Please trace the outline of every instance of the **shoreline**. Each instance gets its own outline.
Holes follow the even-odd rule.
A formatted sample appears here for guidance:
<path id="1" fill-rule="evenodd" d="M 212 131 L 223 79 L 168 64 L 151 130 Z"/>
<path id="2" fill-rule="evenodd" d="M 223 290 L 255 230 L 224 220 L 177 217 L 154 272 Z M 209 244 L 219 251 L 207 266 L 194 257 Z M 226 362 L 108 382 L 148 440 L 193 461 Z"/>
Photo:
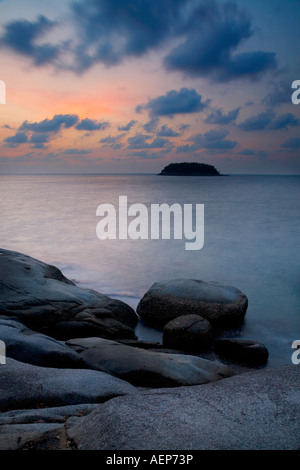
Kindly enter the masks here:
<path id="1" fill-rule="evenodd" d="M 64 276 L 60 270 L 24 254 L 0 249 L 1 272 L 6 275 L 0 279 L 3 294 L 0 300 L 0 336 L 6 344 L 6 362 L 0 365 L 0 450 L 104 450 L 175 449 L 277 449 L 296 448 L 297 421 L 294 415 L 298 412 L 290 403 L 297 403 L 295 393 L 300 369 L 293 365 L 274 368 L 262 364 L 248 365 L 221 357 L 214 349 L 202 352 L 168 348 L 164 345 L 140 340 L 133 335 L 138 323 L 133 309 L 122 301 L 76 285 Z M 282 422 L 277 422 L 279 416 L 284 416 L 286 433 L 282 432 Z M 233 426 L 233 434 L 227 432 Z M 280 435 L 275 432 L 279 425 Z"/>

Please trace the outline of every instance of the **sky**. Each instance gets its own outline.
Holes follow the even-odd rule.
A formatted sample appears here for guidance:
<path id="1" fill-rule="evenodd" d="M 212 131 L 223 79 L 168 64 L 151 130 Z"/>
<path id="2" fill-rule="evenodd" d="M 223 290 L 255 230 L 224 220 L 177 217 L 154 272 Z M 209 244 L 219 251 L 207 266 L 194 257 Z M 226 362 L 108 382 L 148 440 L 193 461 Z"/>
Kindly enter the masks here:
<path id="1" fill-rule="evenodd" d="M 169 163 L 187 161 L 203 162 L 214 165 L 220 172 L 228 174 L 300 174 L 300 105 L 292 103 L 293 82 L 300 79 L 300 0 L 238 0 L 231 2 L 216 0 L 52 0 L 48 3 L 37 0 L 0 0 L 0 43 L 1 53 L 0 84 L 0 173 L 156 173 Z"/>

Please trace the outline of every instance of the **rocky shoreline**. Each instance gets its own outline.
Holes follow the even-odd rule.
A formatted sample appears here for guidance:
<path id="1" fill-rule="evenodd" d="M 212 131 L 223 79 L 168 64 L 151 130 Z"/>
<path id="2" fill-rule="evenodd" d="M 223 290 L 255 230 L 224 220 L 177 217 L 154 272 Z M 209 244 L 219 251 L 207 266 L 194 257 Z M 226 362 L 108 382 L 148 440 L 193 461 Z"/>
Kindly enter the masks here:
<path id="1" fill-rule="evenodd" d="M 268 359 L 268 350 L 264 345 L 252 339 L 222 338 L 222 331 L 242 324 L 249 303 L 246 295 L 234 287 L 200 280 L 172 279 L 154 284 L 140 301 L 136 312 L 125 303 L 88 289 L 82 289 L 66 278 L 59 269 L 21 253 L 0 249 L 0 339 L 6 347 L 5 363 L 0 363 L 0 450 L 35 449 L 121 449 L 295 449 L 299 438 L 297 380 L 299 385 L 299 368 L 293 365 L 272 369 L 264 367 Z M 136 337 L 134 329 L 140 317 L 150 325 L 158 325 L 163 331 L 163 344 L 141 341 Z"/>

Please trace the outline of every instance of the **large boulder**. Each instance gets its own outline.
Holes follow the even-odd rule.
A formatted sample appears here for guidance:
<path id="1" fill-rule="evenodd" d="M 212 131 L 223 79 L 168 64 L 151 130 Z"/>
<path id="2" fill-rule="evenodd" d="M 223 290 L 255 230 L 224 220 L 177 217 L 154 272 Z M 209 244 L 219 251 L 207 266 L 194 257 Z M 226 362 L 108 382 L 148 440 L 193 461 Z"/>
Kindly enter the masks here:
<path id="1" fill-rule="evenodd" d="M 212 329 L 209 321 L 195 314 L 178 317 L 172 320 L 165 325 L 163 331 L 163 342 L 164 346 L 175 349 L 186 351 L 197 351 L 199 352 L 209 350 L 212 344 Z"/>
<path id="2" fill-rule="evenodd" d="M 0 365 L 0 411 L 4 411 L 14 409 L 19 409 L 71 405 L 86 403 L 101 403 L 114 397 L 130 393 L 137 393 L 136 389 L 128 383 L 101 371 L 80 369 L 62 369 L 41 367 L 23 363 L 10 358 L 6 358 L 6 365 Z"/>
<path id="3" fill-rule="evenodd" d="M 72 417 L 84 417 L 99 406 L 98 404 L 81 404 L 77 405 L 65 406 L 27 410 L 12 410 L 0 414 L 0 450 L 51 450 L 74 449 L 74 445 L 67 435 L 65 427 L 65 422 Z"/>
<path id="4" fill-rule="evenodd" d="M 85 327 L 89 336 L 93 331 L 93 336 L 102 336 L 116 338 L 135 338 L 133 328 L 139 319 L 133 309 L 122 301 L 116 300 L 92 290 L 80 288 L 64 276 L 59 269 L 51 265 L 46 264 L 26 255 L 11 251 L 0 249 L 0 309 L 1 315 L 14 316 L 29 328 L 48 334 L 47 330 L 51 330 L 51 335 L 63 339 L 74 337 L 74 329 L 80 322 L 80 327 Z M 70 333 L 68 333 L 67 322 L 75 322 L 70 325 Z"/>
<path id="5" fill-rule="evenodd" d="M 139 395 L 116 398 L 102 405 L 86 417 L 67 422 L 68 436 L 72 438 L 79 450 L 151 450 L 192 451 L 201 450 L 299 450 L 300 426 L 300 394 L 299 390 L 300 366 L 290 365 L 275 369 L 264 369 L 234 376 L 220 381 L 199 386 L 164 390 L 154 390 L 140 393 Z"/>
<path id="6" fill-rule="evenodd" d="M 215 282 L 205 282 L 201 280 L 183 279 L 174 279 L 154 283 L 138 304 L 137 311 L 138 315 L 146 322 L 153 325 L 163 326 L 168 322 L 179 316 L 194 314 L 199 315 L 208 320 L 215 328 L 227 328 L 236 326 L 242 323 L 244 317 L 248 306 L 248 300 L 245 294 L 238 289 L 234 287 Z"/>
<path id="7" fill-rule="evenodd" d="M 257 365 L 266 363 L 268 359 L 269 355 L 268 349 L 264 344 L 254 340 L 240 339 L 233 339 L 221 339 L 215 340 L 214 347 L 215 351 L 220 354 L 228 358 L 237 362 L 246 363 L 252 365 Z"/>
<path id="8" fill-rule="evenodd" d="M 30 330 L 18 321 L 9 319 L 4 319 L 0 317 L 0 337 L 6 346 L 6 356 L 22 362 L 45 367 L 70 368 L 85 368 L 85 363 L 81 356 L 72 349 L 63 343 L 45 335 Z"/>
<path id="9" fill-rule="evenodd" d="M 186 355 L 155 352 L 124 345 L 120 343 L 99 338 L 84 338 L 70 340 L 66 343 L 75 349 L 83 358 L 90 367 L 94 369 L 100 368 L 109 371 L 116 376 L 137 386 L 152 387 L 171 387 L 176 386 L 201 384 L 221 379 L 232 375 L 232 371 L 226 366 L 220 363 L 211 361 L 194 356 Z"/>

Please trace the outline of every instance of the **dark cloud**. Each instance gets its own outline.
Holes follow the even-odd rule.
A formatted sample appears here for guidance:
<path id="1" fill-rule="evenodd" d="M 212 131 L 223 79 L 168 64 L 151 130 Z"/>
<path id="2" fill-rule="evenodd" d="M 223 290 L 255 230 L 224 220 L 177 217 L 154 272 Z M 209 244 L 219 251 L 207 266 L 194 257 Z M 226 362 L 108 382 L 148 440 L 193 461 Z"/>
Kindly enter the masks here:
<path id="1" fill-rule="evenodd" d="M 5 138 L 4 141 L 7 145 L 5 146 L 12 147 L 16 147 L 21 144 L 25 143 L 28 141 L 28 137 L 26 133 L 24 132 L 18 132 L 12 136 Z"/>
<path id="2" fill-rule="evenodd" d="M 52 45 L 47 43 L 43 44 L 38 43 L 42 36 L 52 28 L 56 23 L 51 21 L 44 16 L 40 15 L 35 23 L 25 20 L 12 21 L 4 26 L 4 33 L 0 39 L 0 43 L 3 47 L 7 47 L 17 53 L 31 58 L 36 66 L 40 66 L 49 63 L 53 63 L 60 53 L 60 47 L 56 45 Z"/>
<path id="3" fill-rule="evenodd" d="M 122 126 L 118 126 L 118 130 L 121 131 L 128 131 L 138 122 L 135 120 L 131 120 L 131 121 L 126 124 L 127 125 Z"/>
<path id="4" fill-rule="evenodd" d="M 90 153 L 92 151 L 87 149 L 81 149 L 71 148 L 69 149 L 65 149 L 62 153 L 65 155 L 86 155 Z"/>
<path id="5" fill-rule="evenodd" d="M 272 110 L 268 110 L 255 116 L 248 118 L 238 126 L 243 130 L 248 131 L 266 130 L 267 129 L 273 130 L 288 129 L 289 127 L 293 127 L 300 126 L 300 119 L 296 118 L 292 113 L 288 113 L 280 115 L 276 117 L 274 112 Z"/>
<path id="6" fill-rule="evenodd" d="M 125 134 L 119 134 L 121 135 L 113 136 L 108 136 L 99 140 L 100 143 L 107 143 L 109 144 L 118 142 L 121 138 L 123 138 Z"/>
<path id="7" fill-rule="evenodd" d="M 277 117 L 270 123 L 269 128 L 275 130 L 284 129 L 288 129 L 289 126 L 293 127 L 298 126 L 300 125 L 300 119 L 296 118 L 292 113 L 287 113 L 281 115 Z"/>
<path id="8" fill-rule="evenodd" d="M 163 158 L 162 152 L 158 152 L 156 153 L 152 152 L 150 153 L 146 151 L 138 151 L 140 152 L 135 152 L 131 154 L 132 157 L 136 157 L 142 159 L 151 160 L 155 159 L 159 159 Z"/>
<path id="9" fill-rule="evenodd" d="M 48 142 L 49 142 L 50 136 L 50 134 L 48 133 L 42 133 L 38 132 L 32 134 L 28 141 L 30 144 L 34 144 L 33 147 L 36 148 L 44 148 L 45 146 L 44 144 Z"/>
<path id="10" fill-rule="evenodd" d="M 283 142 L 280 146 L 282 148 L 294 150 L 296 150 L 300 149 L 300 138 L 291 138 Z"/>
<path id="11" fill-rule="evenodd" d="M 151 136 L 143 134 L 138 134 L 138 135 L 128 138 L 128 149 L 148 149 L 163 148 L 171 145 L 170 141 L 166 139 L 158 137 L 153 140 L 153 141 L 149 143 L 148 140 L 151 139 Z"/>
<path id="12" fill-rule="evenodd" d="M 268 156 L 269 154 L 268 152 L 261 150 L 255 150 L 246 148 L 242 151 L 238 153 L 241 155 L 246 156 L 251 156 L 255 157 L 264 158 Z"/>
<path id="13" fill-rule="evenodd" d="M 222 109 L 217 109 L 211 112 L 204 122 L 206 123 L 215 124 L 219 124 L 224 125 L 236 120 L 239 114 L 241 108 L 239 107 L 230 111 L 226 114 L 223 113 Z"/>
<path id="14" fill-rule="evenodd" d="M 237 48 L 254 35 L 250 17 L 234 3 L 222 3 L 211 0 L 127 0 L 104 0 L 100 1 L 90 0 L 80 0 L 73 3 L 72 7 L 79 38 L 75 49 L 76 63 L 73 68 L 79 72 L 83 72 L 98 62 L 110 66 L 118 64 L 128 57 L 139 57 L 172 41 L 177 44 L 165 58 L 164 65 L 169 70 L 176 70 L 192 76 L 210 76 L 216 80 L 228 81 L 237 78 L 257 78 L 266 71 L 276 67 L 276 54 L 260 51 L 237 53 Z"/>
<path id="15" fill-rule="evenodd" d="M 167 126 L 168 125 L 163 125 L 157 132 L 157 136 L 164 137 L 176 137 L 180 136 L 180 133 L 179 133 L 173 129 Z"/>
<path id="16" fill-rule="evenodd" d="M 150 116 L 156 117 L 161 116 L 167 116 L 172 117 L 176 114 L 186 114 L 199 112 L 206 108 L 208 103 L 202 101 L 202 96 L 194 89 L 182 88 L 178 91 L 172 90 L 165 94 L 149 100 L 147 104 L 138 106 L 136 110 L 139 112 L 144 109 L 149 111 Z"/>
<path id="17" fill-rule="evenodd" d="M 96 120 L 88 119 L 90 118 L 86 118 L 82 120 L 74 127 L 78 130 L 92 131 L 97 130 L 103 130 L 109 127 L 110 125 L 110 123 L 105 121 L 103 122 L 97 122 Z"/>
<path id="18" fill-rule="evenodd" d="M 253 131 L 262 130 L 266 129 L 271 122 L 274 118 L 275 117 L 275 113 L 271 110 L 266 111 L 258 114 L 258 115 L 251 117 L 247 119 L 239 125 L 239 128 L 245 131 Z"/>
<path id="19" fill-rule="evenodd" d="M 119 149 L 123 147 L 123 144 L 119 142 L 125 135 L 124 133 L 116 136 L 108 136 L 99 140 L 100 143 L 104 144 L 103 147 L 107 147 L 111 148 L 115 150 Z"/>
<path id="20" fill-rule="evenodd" d="M 191 126 L 188 124 L 181 124 L 179 128 L 179 130 L 181 133 L 182 135 L 185 131 L 186 130 Z"/>
<path id="21" fill-rule="evenodd" d="M 166 0 L 162 2 L 158 0 L 131 0 L 127 1 L 121 0 L 102 0 L 101 2 L 93 0 L 82 0 L 73 3 L 73 13 L 76 21 L 80 39 L 76 50 L 77 62 L 76 66 L 79 71 L 83 71 L 95 64 L 101 62 L 107 66 L 111 66 L 120 63 L 125 57 L 132 56 L 138 57 L 159 46 L 168 38 L 173 36 L 175 30 L 181 22 L 182 12 L 191 0 Z M 90 52 L 92 46 L 94 52 Z"/>
<path id="22" fill-rule="evenodd" d="M 290 104 L 291 102 L 292 89 L 291 88 L 292 80 L 286 79 L 279 82 L 274 82 L 269 85 L 269 91 L 262 101 L 262 103 L 271 108 L 285 104 Z"/>
<path id="23" fill-rule="evenodd" d="M 199 133 L 190 137 L 191 138 L 187 139 L 188 144 L 177 147 L 177 153 L 183 152 L 186 153 L 197 151 L 202 149 L 206 149 L 217 150 L 221 153 L 232 149 L 236 146 L 237 142 L 224 138 L 229 134 L 228 130 L 224 129 L 217 130 L 211 130 L 203 134 Z"/>
<path id="24" fill-rule="evenodd" d="M 62 127 L 69 128 L 75 125 L 78 121 L 78 115 L 64 114 L 66 115 L 56 115 L 51 119 L 44 119 L 43 121 L 30 123 L 28 121 L 24 121 L 22 125 L 20 126 L 19 130 L 24 131 L 31 131 L 37 133 L 45 133 L 47 132 L 52 133 L 56 133 L 60 131 Z"/>
<path id="25" fill-rule="evenodd" d="M 196 2 L 187 23 L 188 28 L 183 41 L 166 56 L 164 61 L 165 67 L 169 70 L 176 70 L 192 76 L 209 76 L 217 81 L 227 81 L 239 78 L 249 78 L 256 79 L 265 71 L 276 68 L 276 54 L 268 52 L 258 51 L 243 53 L 235 53 L 238 47 L 253 35 L 250 18 L 243 9 L 239 9 L 237 5 L 233 3 L 222 4 L 212 1 Z"/>
<path id="26" fill-rule="evenodd" d="M 156 117 L 149 120 L 143 127 L 146 132 L 154 133 L 156 130 L 159 122 L 159 118 Z"/>

